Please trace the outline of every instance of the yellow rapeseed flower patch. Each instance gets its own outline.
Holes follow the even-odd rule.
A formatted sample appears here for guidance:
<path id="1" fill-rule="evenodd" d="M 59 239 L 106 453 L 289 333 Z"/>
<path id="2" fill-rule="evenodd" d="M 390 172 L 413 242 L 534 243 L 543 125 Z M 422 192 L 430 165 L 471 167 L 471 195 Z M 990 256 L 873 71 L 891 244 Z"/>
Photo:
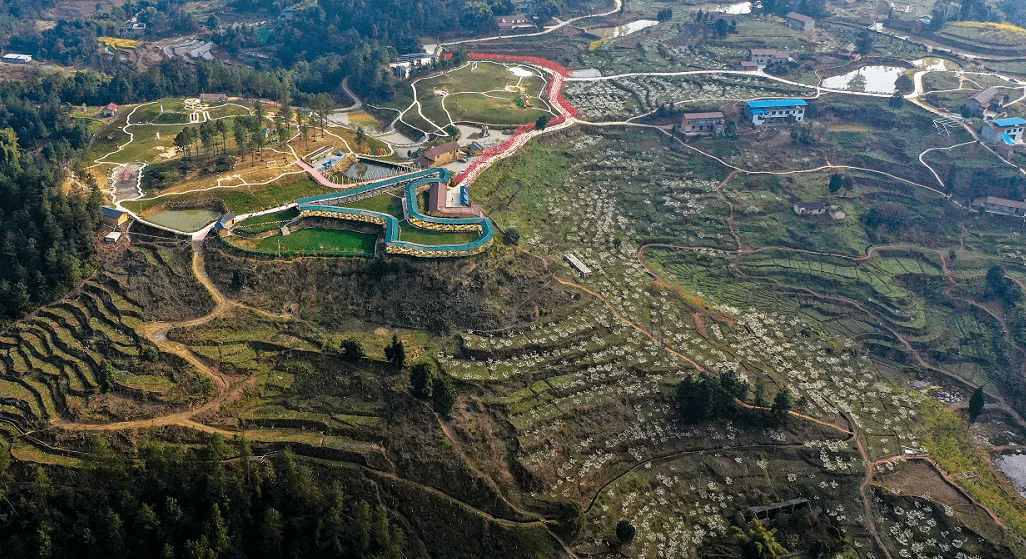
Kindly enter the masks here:
<path id="1" fill-rule="evenodd" d="M 139 45 L 139 41 L 132 39 L 127 39 L 123 38 L 100 36 L 102 37 L 98 37 L 98 41 L 113 48 L 136 49 Z"/>
<path id="2" fill-rule="evenodd" d="M 959 22 L 952 22 L 951 25 L 984 29 L 993 29 L 1005 31 L 1013 33 L 1022 34 L 1026 35 L 1026 29 L 1012 24 L 1005 23 L 987 22 L 965 21 Z"/>

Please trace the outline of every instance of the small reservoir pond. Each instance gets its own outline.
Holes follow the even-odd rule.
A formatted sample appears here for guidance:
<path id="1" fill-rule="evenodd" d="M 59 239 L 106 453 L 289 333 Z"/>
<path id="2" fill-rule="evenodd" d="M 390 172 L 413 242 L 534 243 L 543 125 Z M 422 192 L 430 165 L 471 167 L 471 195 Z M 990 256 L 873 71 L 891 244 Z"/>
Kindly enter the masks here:
<path id="1" fill-rule="evenodd" d="M 604 38 L 615 38 L 625 36 L 649 27 L 657 25 L 659 22 L 655 20 L 645 19 L 641 19 L 622 25 L 616 27 L 596 29 L 590 32 Z"/>
<path id="2" fill-rule="evenodd" d="M 730 15 L 739 15 L 750 14 L 752 10 L 752 1 L 737 3 L 715 9 L 714 12 Z"/>
<path id="3" fill-rule="evenodd" d="M 872 93 L 889 94 L 895 91 L 895 80 L 907 71 L 903 68 L 894 66 L 865 66 L 844 74 L 824 79 L 821 86 L 828 88 Z"/>
<path id="4" fill-rule="evenodd" d="M 358 181 L 363 181 L 387 178 L 398 174 L 403 170 L 398 166 L 390 165 L 381 163 L 371 160 L 360 158 L 346 170 L 343 174 L 346 178 Z"/>
<path id="5" fill-rule="evenodd" d="M 997 465 L 1001 470 L 1013 483 L 1020 495 L 1026 498 L 1026 454 L 1007 454 L 1000 457 L 997 461 Z"/>
<path id="6" fill-rule="evenodd" d="M 189 233 L 194 232 L 215 221 L 220 217 L 220 214 L 209 210 L 201 209 L 192 209 L 188 210 L 173 210 L 160 212 L 145 219 L 152 223 L 180 231 Z"/>

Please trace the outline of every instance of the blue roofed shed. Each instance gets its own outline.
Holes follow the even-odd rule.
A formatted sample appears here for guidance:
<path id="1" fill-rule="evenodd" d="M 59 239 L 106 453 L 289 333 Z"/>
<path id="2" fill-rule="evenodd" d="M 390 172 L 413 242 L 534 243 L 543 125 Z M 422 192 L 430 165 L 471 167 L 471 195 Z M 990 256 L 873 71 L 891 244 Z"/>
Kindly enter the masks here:
<path id="1" fill-rule="evenodd" d="M 235 214 L 229 212 L 223 216 L 217 221 L 215 225 L 215 229 L 219 232 L 223 231 L 228 230 L 235 224 L 237 218 Z"/>
<path id="2" fill-rule="evenodd" d="M 124 210 L 109 206 L 103 206 L 101 209 L 101 216 L 104 223 L 115 226 L 120 226 L 129 220 L 131 216 Z"/>
<path id="3" fill-rule="evenodd" d="M 1026 119 L 1018 117 L 1009 118 L 997 119 L 992 122 L 999 127 L 1006 127 L 1021 126 L 1026 125 Z"/>

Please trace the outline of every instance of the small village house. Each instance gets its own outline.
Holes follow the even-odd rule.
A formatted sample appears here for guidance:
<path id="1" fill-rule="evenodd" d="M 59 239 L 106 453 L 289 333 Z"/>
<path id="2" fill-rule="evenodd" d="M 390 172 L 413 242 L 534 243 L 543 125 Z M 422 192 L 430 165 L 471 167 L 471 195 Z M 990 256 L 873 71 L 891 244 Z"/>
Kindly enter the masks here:
<path id="1" fill-rule="evenodd" d="M 760 65 L 756 62 L 751 61 L 747 60 L 743 60 L 738 63 L 738 68 L 742 71 L 757 71 L 761 69 Z"/>
<path id="2" fill-rule="evenodd" d="M 794 12 L 789 12 L 786 17 L 787 25 L 793 29 L 805 32 L 811 32 L 815 27 L 815 19 L 800 13 Z"/>
<path id="3" fill-rule="evenodd" d="M 842 221 L 846 218 L 846 214 L 837 206 L 821 202 L 796 202 L 793 206 L 793 211 L 796 215 L 804 217 L 821 217 L 828 218 L 833 221 Z"/>
<path id="4" fill-rule="evenodd" d="M 120 37 L 130 39 L 140 39 L 144 37 L 146 33 L 147 27 L 146 23 L 139 22 L 136 20 L 128 20 L 125 24 L 118 32 Z"/>
<path id="5" fill-rule="evenodd" d="M 279 21 L 293 21 L 296 16 L 297 9 L 295 5 L 289 6 L 283 9 L 278 18 Z"/>
<path id="6" fill-rule="evenodd" d="M 536 11 L 536 0 L 517 0 L 514 2 L 515 12 L 519 14 L 523 14 L 529 16 L 534 16 Z"/>
<path id="7" fill-rule="evenodd" d="M 117 116 L 119 108 L 117 104 L 110 103 L 101 110 L 101 117 L 107 118 Z"/>
<path id="8" fill-rule="evenodd" d="M 775 124 L 795 124 L 803 121 L 807 103 L 800 99 L 770 99 L 746 102 L 744 112 L 754 126 L 760 126 L 766 123 Z"/>
<path id="9" fill-rule="evenodd" d="M 931 15 L 927 15 L 921 17 L 916 20 L 912 27 L 913 33 L 920 34 L 929 29 L 932 23 L 933 19 Z"/>
<path id="10" fill-rule="evenodd" d="M 1022 217 L 1026 217 L 1026 202 L 1007 199 L 996 197 L 988 196 L 974 199 L 970 206 L 974 209 L 989 213 Z"/>
<path id="11" fill-rule="evenodd" d="M 428 194 L 428 204 L 429 212 L 435 215 L 451 215 L 479 217 L 483 214 L 478 204 L 471 204 L 467 185 L 461 185 L 452 189 L 448 188 L 447 183 L 437 182 L 430 186 Z"/>
<path id="12" fill-rule="evenodd" d="M 18 64 L 26 64 L 32 61 L 32 57 L 31 55 L 12 53 L 8 53 L 2 57 L 3 62 L 7 63 Z"/>
<path id="13" fill-rule="evenodd" d="M 1026 120 L 1018 117 L 1006 118 L 985 122 L 981 128 L 980 133 L 983 139 L 989 143 L 1010 146 L 1021 144 L 1023 140 L 1023 133 L 1026 128 Z"/>
<path id="14" fill-rule="evenodd" d="M 104 205 L 101 209 L 101 219 L 103 223 L 116 227 L 119 227 L 127 222 L 132 217 L 126 211 L 113 207 Z"/>
<path id="15" fill-rule="evenodd" d="M 984 116 L 986 111 L 991 111 L 1000 112 L 1006 99 L 997 87 L 991 87 L 978 91 L 967 99 L 964 105 L 968 116 Z"/>
<path id="16" fill-rule="evenodd" d="M 521 13 L 507 16 L 500 16 L 496 17 L 496 23 L 500 31 L 504 32 L 508 32 L 520 30 L 528 30 L 534 28 L 534 22 L 526 15 Z"/>
<path id="17" fill-rule="evenodd" d="M 417 160 L 417 164 L 423 168 L 437 167 L 451 162 L 459 158 L 461 154 L 460 147 L 458 143 L 454 141 L 427 149 Z"/>
<path id="18" fill-rule="evenodd" d="M 682 117 L 682 121 L 681 128 L 683 133 L 694 135 L 711 135 L 720 133 L 723 129 L 724 125 L 724 114 L 718 110 L 714 112 L 692 113 L 685 113 Z"/>
<path id="19" fill-rule="evenodd" d="M 784 63 L 790 61 L 790 56 L 775 49 L 754 48 L 749 50 L 748 61 L 756 63 L 759 68 L 764 68 L 768 65 L 776 63 Z"/>

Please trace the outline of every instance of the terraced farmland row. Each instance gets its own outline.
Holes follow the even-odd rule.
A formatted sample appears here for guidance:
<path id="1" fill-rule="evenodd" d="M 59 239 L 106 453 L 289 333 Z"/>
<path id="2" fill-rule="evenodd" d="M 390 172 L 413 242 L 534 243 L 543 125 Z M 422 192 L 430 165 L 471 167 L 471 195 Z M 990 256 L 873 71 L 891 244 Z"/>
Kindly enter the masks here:
<path id="1" fill-rule="evenodd" d="M 181 372 L 183 365 L 171 356 L 162 356 L 156 347 L 140 337 L 136 329 L 143 321 L 143 314 L 139 306 L 127 297 L 116 284 L 101 278 L 88 280 L 79 290 L 65 299 L 42 309 L 0 334 L 0 416 L 26 430 L 39 428 L 60 419 L 76 420 L 84 415 L 91 399 L 105 392 L 131 397 L 141 395 L 160 400 L 167 389 L 150 390 L 138 385 L 149 384 L 147 377 L 169 372 Z"/>

